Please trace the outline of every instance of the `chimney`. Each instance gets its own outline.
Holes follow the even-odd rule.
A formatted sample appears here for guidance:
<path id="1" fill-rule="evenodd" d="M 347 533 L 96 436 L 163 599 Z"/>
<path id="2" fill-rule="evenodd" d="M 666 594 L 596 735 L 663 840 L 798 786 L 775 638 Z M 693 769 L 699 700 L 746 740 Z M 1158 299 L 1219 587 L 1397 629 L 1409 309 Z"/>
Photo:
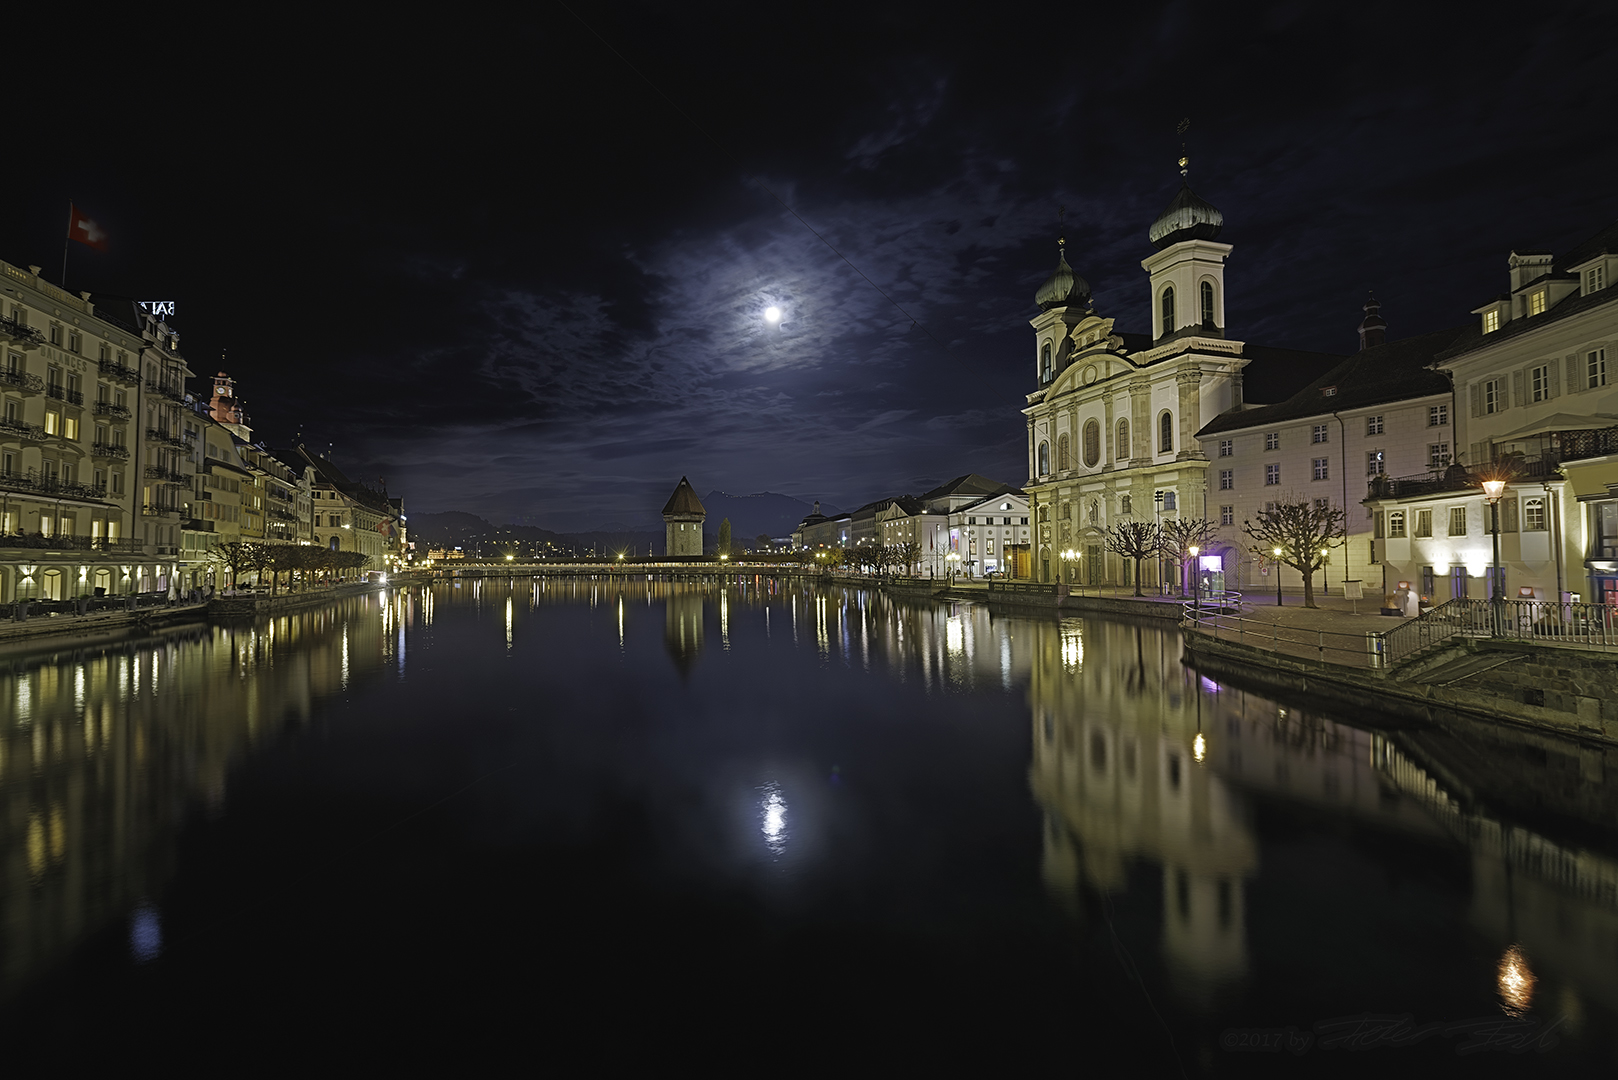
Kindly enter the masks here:
<path id="1" fill-rule="evenodd" d="M 816 500 L 813 505 L 813 515 L 820 515 L 820 504 L 818 500 Z"/>
<path id="2" fill-rule="evenodd" d="M 1360 351 L 1384 344 L 1385 340 L 1386 321 L 1379 315 L 1380 305 L 1373 296 L 1368 294 L 1368 301 L 1362 306 L 1366 314 L 1359 327 Z"/>

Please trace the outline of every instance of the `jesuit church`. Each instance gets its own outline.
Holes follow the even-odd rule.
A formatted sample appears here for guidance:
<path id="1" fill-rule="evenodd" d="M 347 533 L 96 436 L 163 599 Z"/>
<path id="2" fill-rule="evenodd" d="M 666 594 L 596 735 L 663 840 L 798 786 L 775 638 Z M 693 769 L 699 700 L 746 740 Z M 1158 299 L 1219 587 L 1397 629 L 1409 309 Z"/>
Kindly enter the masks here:
<path id="1" fill-rule="evenodd" d="M 1155 252 L 1141 262 L 1148 276 L 1153 324 L 1150 334 L 1125 333 L 1093 305 L 1088 283 L 1068 264 L 1064 237 L 1058 237 L 1058 267 L 1035 295 L 1041 312 L 1032 320 L 1037 388 L 1027 399 L 1029 502 L 1036 529 L 1033 571 L 1038 580 L 1129 584 L 1133 565 L 1104 549 L 1104 529 L 1121 520 L 1159 521 L 1180 515 L 1207 517 L 1209 462 L 1195 435 L 1213 417 L 1242 405 L 1244 369 L 1257 358 L 1265 364 L 1288 363 L 1290 350 L 1250 347 L 1225 335 L 1225 263 L 1233 247 L 1220 241 L 1223 214 L 1190 189 L 1183 157 L 1181 189 L 1147 232 Z M 1318 361 L 1318 354 L 1298 353 L 1297 360 Z M 1159 567 L 1143 565 L 1143 576 L 1160 573 Z"/>

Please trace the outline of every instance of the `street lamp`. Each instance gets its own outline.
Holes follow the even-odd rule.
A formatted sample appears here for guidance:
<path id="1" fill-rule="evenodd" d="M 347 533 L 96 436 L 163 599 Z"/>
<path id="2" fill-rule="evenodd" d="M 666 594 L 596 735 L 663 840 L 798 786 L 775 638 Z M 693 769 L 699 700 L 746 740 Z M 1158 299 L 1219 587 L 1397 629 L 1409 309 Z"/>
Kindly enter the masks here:
<path id="1" fill-rule="evenodd" d="M 957 552 L 951 551 L 945 555 L 947 579 L 947 585 L 952 586 L 954 577 L 957 572 L 961 557 Z"/>
<path id="2" fill-rule="evenodd" d="M 1191 567 L 1194 601 L 1194 612 L 1200 614 L 1200 569 L 1198 563 L 1198 557 L 1200 553 L 1200 548 L 1194 545 L 1188 548 L 1191 558 Z"/>
<path id="3" fill-rule="evenodd" d="M 1276 587 L 1277 607 L 1282 606 L 1281 579 L 1281 557 L 1283 553 L 1283 549 L 1278 546 L 1273 549 L 1275 559 Z"/>
<path id="4" fill-rule="evenodd" d="M 1489 479 L 1482 482 L 1486 498 L 1491 510 L 1491 526 L 1493 553 L 1493 562 L 1491 590 L 1492 636 L 1499 637 L 1501 632 L 1501 609 L 1503 601 L 1502 577 L 1500 563 L 1499 532 L 1499 517 L 1498 506 L 1507 482 L 1500 479 Z"/>

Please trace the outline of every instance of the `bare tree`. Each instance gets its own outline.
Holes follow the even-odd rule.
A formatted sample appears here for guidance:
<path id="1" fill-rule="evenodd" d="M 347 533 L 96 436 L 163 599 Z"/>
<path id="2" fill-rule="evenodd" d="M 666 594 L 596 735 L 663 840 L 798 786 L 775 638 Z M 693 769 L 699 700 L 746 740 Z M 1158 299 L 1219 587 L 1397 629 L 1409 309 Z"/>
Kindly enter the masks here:
<path id="1" fill-rule="evenodd" d="M 1134 596 L 1142 596 L 1140 565 L 1144 560 L 1156 557 L 1163 549 L 1163 536 L 1161 530 L 1155 522 L 1133 521 L 1123 521 L 1108 527 L 1105 531 L 1105 545 L 1107 549 L 1134 562 Z"/>
<path id="2" fill-rule="evenodd" d="M 1297 569 L 1304 581 L 1304 607 L 1314 608 L 1313 572 L 1324 567 L 1329 549 L 1344 544 L 1346 516 L 1343 510 L 1326 503 L 1302 500 L 1280 503 L 1272 510 L 1259 510 L 1257 522 L 1243 521 L 1243 531 L 1254 540 L 1251 550 Z"/>
<path id="3" fill-rule="evenodd" d="M 1190 557 L 1190 547 L 1205 548 L 1217 538 L 1217 525 L 1204 518 L 1173 518 L 1162 521 L 1163 551 L 1173 556 L 1181 568 L 1180 583 L 1182 598 L 1184 593 L 1184 566 Z"/>
<path id="4" fill-rule="evenodd" d="M 922 551 L 922 545 L 914 540 L 893 545 L 893 551 L 895 565 L 902 566 L 908 575 L 919 563 Z"/>

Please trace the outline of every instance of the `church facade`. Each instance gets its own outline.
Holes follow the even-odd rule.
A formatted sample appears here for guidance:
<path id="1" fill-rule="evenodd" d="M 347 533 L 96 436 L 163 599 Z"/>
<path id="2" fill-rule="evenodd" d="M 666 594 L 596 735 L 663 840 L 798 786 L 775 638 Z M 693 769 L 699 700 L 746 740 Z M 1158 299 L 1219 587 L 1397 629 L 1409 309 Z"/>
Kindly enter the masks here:
<path id="1" fill-rule="evenodd" d="M 1041 311 L 1032 321 L 1037 389 L 1027 396 L 1028 497 L 1034 524 L 1033 573 L 1040 582 L 1127 583 L 1133 564 L 1105 551 L 1105 529 L 1123 520 L 1158 522 L 1177 516 L 1206 517 L 1209 462 L 1195 435 L 1208 419 L 1242 404 L 1243 343 L 1225 337 L 1224 268 L 1232 246 L 1217 241 L 1224 221 L 1220 212 L 1184 185 L 1148 233 L 1157 251 L 1141 263 L 1148 276 L 1154 325 L 1149 335 L 1123 333 L 1092 304 L 1089 285 L 1067 264 L 1064 238 L 1058 238 L 1058 268 L 1035 295 Z M 1161 577 L 1162 567 L 1146 566 L 1141 573 Z"/>

